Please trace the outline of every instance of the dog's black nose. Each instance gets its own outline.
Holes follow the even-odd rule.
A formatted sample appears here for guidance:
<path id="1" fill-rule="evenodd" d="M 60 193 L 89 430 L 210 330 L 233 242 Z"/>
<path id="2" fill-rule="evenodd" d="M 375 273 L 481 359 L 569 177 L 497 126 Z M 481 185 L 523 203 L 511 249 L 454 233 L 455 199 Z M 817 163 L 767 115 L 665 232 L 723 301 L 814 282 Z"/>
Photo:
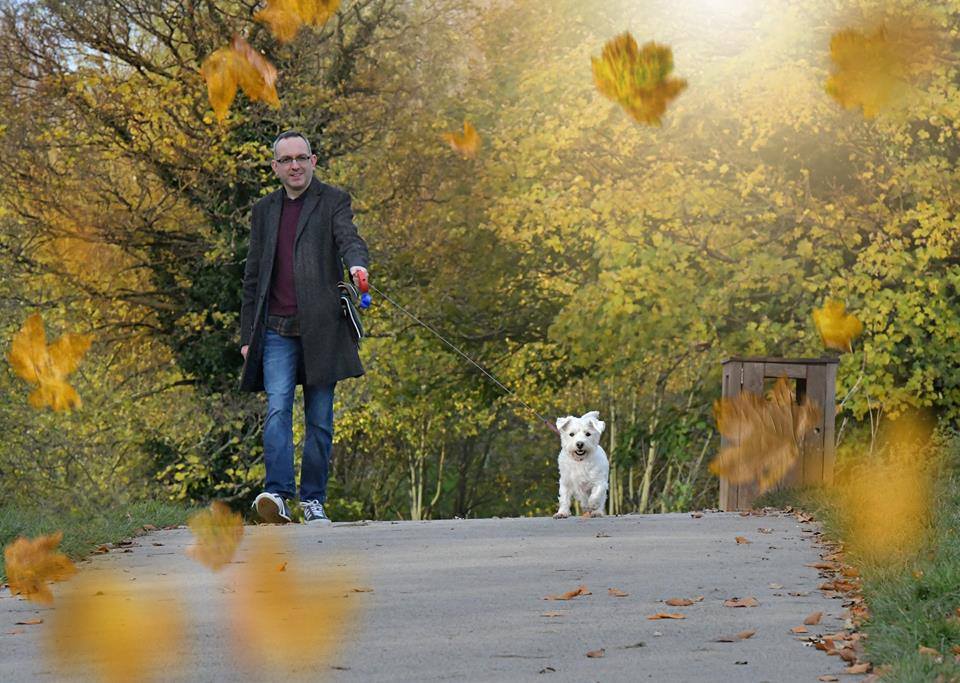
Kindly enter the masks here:
<path id="1" fill-rule="evenodd" d="M 582 450 L 584 445 L 582 441 L 577 441 L 576 444 L 578 450 Z"/>

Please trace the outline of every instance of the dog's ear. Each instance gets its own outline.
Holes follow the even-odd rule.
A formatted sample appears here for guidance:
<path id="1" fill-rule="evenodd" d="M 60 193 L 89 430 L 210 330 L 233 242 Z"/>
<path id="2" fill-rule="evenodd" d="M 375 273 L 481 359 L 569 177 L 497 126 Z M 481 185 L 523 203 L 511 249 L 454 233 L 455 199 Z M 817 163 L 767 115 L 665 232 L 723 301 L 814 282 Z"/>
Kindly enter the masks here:
<path id="1" fill-rule="evenodd" d="M 584 415 L 580 418 L 594 427 L 598 434 L 602 434 L 605 428 L 605 423 L 599 419 L 599 411 L 592 411 Z"/>
<path id="2" fill-rule="evenodd" d="M 570 422 L 575 419 L 573 416 L 568 416 L 556 419 L 556 424 L 558 431 L 562 434 L 566 429 Z"/>

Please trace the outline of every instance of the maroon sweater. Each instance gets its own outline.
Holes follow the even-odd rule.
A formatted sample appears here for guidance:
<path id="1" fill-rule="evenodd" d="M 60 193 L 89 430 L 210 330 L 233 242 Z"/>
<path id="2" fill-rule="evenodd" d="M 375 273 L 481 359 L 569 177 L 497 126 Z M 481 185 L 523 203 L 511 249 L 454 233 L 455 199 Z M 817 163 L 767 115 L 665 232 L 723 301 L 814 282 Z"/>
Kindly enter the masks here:
<path id="1" fill-rule="evenodd" d="M 298 313 L 294 275 L 294 245 L 297 226 L 306 192 L 293 199 L 284 194 L 269 299 L 269 315 L 294 316 Z"/>

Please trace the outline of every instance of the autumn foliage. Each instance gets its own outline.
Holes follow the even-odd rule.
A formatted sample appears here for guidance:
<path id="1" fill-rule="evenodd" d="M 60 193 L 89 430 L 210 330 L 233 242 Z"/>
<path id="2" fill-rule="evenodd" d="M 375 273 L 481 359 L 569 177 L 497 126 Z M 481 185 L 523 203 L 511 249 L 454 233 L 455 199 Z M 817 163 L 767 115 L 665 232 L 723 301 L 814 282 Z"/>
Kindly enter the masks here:
<path id="1" fill-rule="evenodd" d="M 4 560 L 7 579 L 11 592 L 42 604 L 53 604 L 53 596 L 48 583 L 67 579 L 77 571 L 71 560 L 57 550 L 62 538 L 62 531 L 31 539 L 19 537 L 4 548 Z"/>

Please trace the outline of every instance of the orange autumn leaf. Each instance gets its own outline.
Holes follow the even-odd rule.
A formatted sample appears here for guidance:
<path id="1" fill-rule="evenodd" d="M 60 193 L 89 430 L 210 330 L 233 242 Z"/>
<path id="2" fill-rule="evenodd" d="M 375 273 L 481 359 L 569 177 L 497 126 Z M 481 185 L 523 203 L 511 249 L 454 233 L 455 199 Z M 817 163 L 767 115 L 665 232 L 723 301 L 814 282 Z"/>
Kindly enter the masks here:
<path id="1" fill-rule="evenodd" d="M 459 153 L 466 158 L 471 158 L 476 155 L 481 145 L 481 139 L 475 127 L 470 122 L 465 120 L 463 126 L 463 132 L 444 132 L 441 136 L 451 147 L 455 151 Z"/>
<path id="2" fill-rule="evenodd" d="M 768 490 L 782 479 L 799 457 L 799 446 L 805 435 L 816 426 L 820 418 L 820 407 L 807 396 L 799 406 L 794 400 L 793 394 L 785 377 L 780 377 L 766 399 L 751 392 L 745 392 L 733 397 L 722 398 L 714 403 L 714 413 L 718 429 L 728 442 L 708 467 L 711 472 L 737 484 L 756 481 L 761 492 Z"/>
<path id="3" fill-rule="evenodd" d="M 580 585 L 575 589 L 560 595 L 549 595 L 542 598 L 545 600 L 569 600 L 579 596 L 583 596 L 592 595 L 585 585 Z"/>
<path id="4" fill-rule="evenodd" d="M 275 38 L 281 42 L 288 42 L 294 39 L 303 25 L 321 26 L 335 13 L 340 4 L 340 0 L 267 0 L 267 7 L 254 13 L 254 20 L 268 25 Z"/>
<path id="5" fill-rule="evenodd" d="M 231 46 L 219 48 L 205 59 L 200 70 L 207 85 L 209 99 L 219 123 L 225 119 L 239 86 L 251 101 L 262 101 L 275 108 L 280 106 L 275 84 L 277 76 L 276 68 L 240 36 L 235 35 Z"/>
<path id="6" fill-rule="evenodd" d="M 694 604 L 693 600 L 685 598 L 671 598 L 664 601 L 666 605 L 673 606 L 689 606 Z"/>
<path id="7" fill-rule="evenodd" d="M 232 643 L 237 657 L 246 666 L 278 675 L 293 670 L 325 669 L 332 654 L 341 643 L 343 633 L 348 632 L 357 618 L 363 602 L 350 591 L 358 584 L 357 563 L 326 557 L 323 563 L 290 562 L 284 571 L 277 571 L 278 562 L 290 552 L 274 535 L 260 535 L 253 538 L 243 562 L 231 571 L 236 579 L 230 598 L 226 623 L 230 624 Z M 316 624 L 336 625 L 336 629 L 307 627 Z"/>
<path id="8" fill-rule="evenodd" d="M 97 680 L 113 682 L 160 680 L 161 673 L 167 675 L 177 666 L 183 649 L 184 622 L 173 595 L 162 581 L 156 583 L 140 580 L 132 584 L 128 578 L 107 571 L 84 574 L 74 580 L 58 599 L 58 605 L 50 620 L 49 628 L 46 632 L 48 652 L 64 673 L 75 675 L 77 671 L 94 673 Z"/>
<path id="9" fill-rule="evenodd" d="M 683 614 L 679 613 L 664 613 L 660 612 L 653 615 L 647 617 L 648 620 L 673 619 L 684 619 L 687 617 Z"/>
<path id="10" fill-rule="evenodd" d="M 748 544 L 753 543 L 745 537 L 741 536 L 737 536 L 736 535 L 735 540 L 737 544 Z"/>
<path id="11" fill-rule="evenodd" d="M 629 594 L 618 589 L 614 588 L 608 588 L 608 595 L 615 597 L 625 597 L 629 596 Z"/>
<path id="12" fill-rule="evenodd" d="M 759 605 L 759 601 L 753 597 L 749 597 L 745 598 L 732 598 L 724 601 L 723 606 L 734 608 L 753 607 Z"/>
<path id="13" fill-rule="evenodd" d="M 659 125 L 669 103 L 687 87 L 686 80 L 669 77 L 674 68 L 672 50 L 668 47 L 651 41 L 638 48 L 636 41 L 628 31 L 608 41 L 604 46 L 600 57 L 591 57 L 593 77 L 596 88 L 603 96 L 620 104 L 629 115 L 637 121 L 651 125 Z"/>
<path id="14" fill-rule="evenodd" d="M 30 540 L 24 537 L 18 537 L 4 548 L 5 571 L 11 593 L 23 595 L 26 599 L 44 604 L 52 604 L 54 598 L 47 582 L 64 580 L 75 573 L 76 569 L 71 560 L 56 549 L 62 539 L 62 532 L 59 531 Z"/>
<path id="15" fill-rule="evenodd" d="M 854 315 L 846 313 L 845 304 L 837 300 L 827 299 L 822 309 L 815 309 L 812 314 L 815 325 L 825 347 L 846 352 L 852 352 L 852 341 L 862 333 L 863 325 Z"/>
<path id="16" fill-rule="evenodd" d="M 47 345 L 43 321 L 40 314 L 33 314 L 27 318 L 22 328 L 13 337 L 10 351 L 7 358 L 14 372 L 23 379 L 36 387 L 28 396 L 29 405 L 39 410 L 47 405 L 55 411 L 67 411 L 81 406 L 82 402 L 77 392 L 66 380 L 77 368 L 92 342 L 92 335 L 65 334 L 51 345 Z"/>
<path id="17" fill-rule="evenodd" d="M 231 561 L 242 539 L 244 531 L 241 515 L 232 511 L 229 506 L 220 501 L 214 501 L 208 509 L 195 514 L 187 521 L 195 540 L 193 545 L 187 549 L 187 555 L 216 572 Z"/>
<path id="18" fill-rule="evenodd" d="M 822 617 L 822 612 L 818 611 L 811 614 L 806 617 L 803 622 L 806 625 L 815 625 L 819 624 Z"/>
<path id="19" fill-rule="evenodd" d="M 721 636 L 715 639 L 714 642 L 734 642 L 751 638 L 757 632 L 754 630 L 744 630 L 732 636 Z"/>
<path id="20" fill-rule="evenodd" d="M 797 634 L 799 634 L 808 633 L 808 629 L 804 626 L 797 626 L 790 629 L 792 633 Z"/>
<path id="21" fill-rule="evenodd" d="M 851 674 L 860 674 L 869 672 L 872 665 L 868 662 L 852 665 L 844 669 L 842 673 Z"/>
<path id="22" fill-rule="evenodd" d="M 605 653 L 605 648 L 598 648 L 600 649 L 589 651 L 585 654 L 589 658 L 602 658 Z"/>

